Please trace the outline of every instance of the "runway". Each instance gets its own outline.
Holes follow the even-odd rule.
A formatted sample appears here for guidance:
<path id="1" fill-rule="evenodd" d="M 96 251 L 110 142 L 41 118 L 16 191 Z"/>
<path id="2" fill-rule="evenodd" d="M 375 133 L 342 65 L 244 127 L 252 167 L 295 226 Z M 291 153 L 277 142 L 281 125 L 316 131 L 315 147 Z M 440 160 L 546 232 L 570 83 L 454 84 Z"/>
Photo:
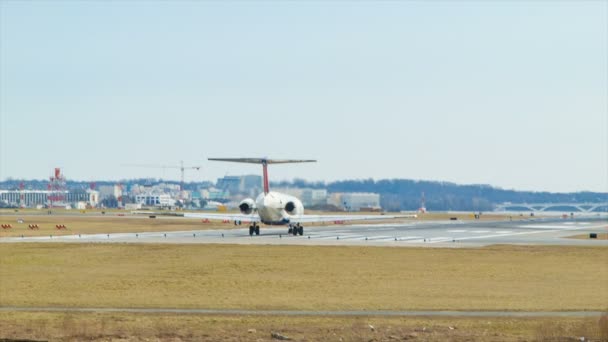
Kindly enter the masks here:
<path id="1" fill-rule="evenodd" d="M 449 247 L 473 247 L 500 244 L 535 245 L 567 245 L 608 246 L 608 240 L 565 238 L 570 236 L 593 233 L 608 233 L 608 219 L 604 217 L 586 217 L 588 218 L 568 219 L 556 218 L 512 221 L 439 221 L 430 222 L 414 221 L 403 223 L 379 224 L 361 224 L 318 226 L 307 226 L 303 236 L 288 235 L 286 227 L 262 227 L 260 236 L 249 236 L 248 227 L 227 229 L 139 233 L 127 233 L 26 237 L 0 238 L 1 243 L 20 242 L 65 242 L 88 243 L 199 243 L 281 245 L 331 245 Z"/>

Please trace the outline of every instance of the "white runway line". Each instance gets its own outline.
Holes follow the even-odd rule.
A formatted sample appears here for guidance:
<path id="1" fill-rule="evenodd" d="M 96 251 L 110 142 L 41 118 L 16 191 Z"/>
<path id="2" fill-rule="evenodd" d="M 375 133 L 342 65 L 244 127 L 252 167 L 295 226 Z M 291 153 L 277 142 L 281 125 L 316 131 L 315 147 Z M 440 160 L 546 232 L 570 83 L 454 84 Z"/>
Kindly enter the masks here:
<path id="1" fill-rule="evenodd" d="M 399 240 L 397 241 L 402 241 L 406 243 L 435 243 L 442 242 L 451 241 L 454 239 L 450 237 L 433 237 L 429 238 L 419 237 L 414 237 L 414 239 L 406 240 Z"/>
<path id="2" fill-rule="evenodd" d="M 368 240 L 377 241 L 388 240 L 392 239 L 393 241 L 395 237 L 393 236 L 367 236 Z"/>
<path id="3" fill-rule="evenodd" d="M 373 241 L 387 242 L 392 241 L 398 241 L 398 237 L 396 237 L 392 236 L 394 237 L 389 237 L 377 239 L 373 239 Z"/>
<path id="4" fill-rule="evenodd" d="M 474 230 L 470 232 L 474 233 L 488 233 L 491 231 L 485 230 Z"/>
<path id="5" fill-rule="evenodd" d="M 566 226 L 559 224 L 561 225 L 522 225 L 518 226 L 519 228 L 538 229 L 561 229 L 565 230 L 572 229 L 572 227 Z"/>
<path id="6" fill-rule="evenodd" d="M 337 233 L 335 234 L 340 233 L 351 233 L 354 231 L 351 229 L 345 229 L 341 230 L 332 230 L 327 232 L 331 232 L 332 234 Z"/>
<path id="7" fill-rule="evenodd" d="M 350 240 L 361 241 L 365 240 L 366 238 L 366 236 L 359 236 L 355 238 L 350 238 Z M 341 237 L 340 239 L 342 239 Z"/>
<path id="8" fill-rule="evenodd" d="M 338 234 L 333 234 L 335 235 L 329 235 L 317 236 L 316 239 L 323 240 L 333 239 L 336 240 L 343 239 L 347 239 L 353 236 L 346 234 L 342 235 Z M 311 236 L 311 240 L 312 239 L 316 237 Z"/>
<path id="9" fill-rule="evenodd" d="M 428 244 L 429 243 L 436 243 L 452 241 L 455 239 L 451 237 L 433 237 L 435 238 L 427 239 Z"/>
<path id="10" fill-rule="evenodd" d="M 449 230 L 446 232 L 455 233 L 464 233 L 468 231 L 469 230 Z"/>
<path id="11" fill-rule="evenodd" d="M 424 237 L 418 236 L 403 236 L 401 237 L 397 237 L 398 241 L 405 241 L 412 240 L 421 239 Z"/>
<path id="12" fill-rule="evenodd" d="M 339 238 L 341 240 L 364 240 L 365 238 L 365 236 L 359 235 L 340 235 Z"/>
<path id="13" fill-rule="evenodd" d="M 563 229 L 556 229 L 554 230 L 544 230 L 530 231 L 518 232 L 503 234 L 484 235 L 482 236 L 474 236 L 458 238 L 456 239 L 457 241 L 466 240 L 478 239 L 491 238 L 504 237 L 508 236 L 525 235 L 529 234 L 546 233 L 563 231 Z M 568 229 L 571 230 L 577 230 L 575 229 Z"/>

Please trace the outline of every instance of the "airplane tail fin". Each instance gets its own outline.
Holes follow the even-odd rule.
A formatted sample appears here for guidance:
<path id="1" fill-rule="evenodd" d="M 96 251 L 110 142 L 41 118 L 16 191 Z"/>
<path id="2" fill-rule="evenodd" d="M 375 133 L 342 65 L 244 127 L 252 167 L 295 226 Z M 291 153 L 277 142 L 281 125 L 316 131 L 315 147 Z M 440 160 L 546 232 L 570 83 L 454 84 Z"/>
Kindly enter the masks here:
<path id="1" fill-rule="evenodd" d="M 316 162 L 316 160 L 307 160 L 285 159 L 279 159 L 257 158 L 208 158 L 208 160 L 213 161 L 235 162 L 239 163 L 243 163 L 262 164 L 263 168 L 263 182 L 264 192 L 266 195 L 269 191 L 269 185 L 267 167 L 268 164 L 276 164 L 297 163 L 312 162 Z"/>

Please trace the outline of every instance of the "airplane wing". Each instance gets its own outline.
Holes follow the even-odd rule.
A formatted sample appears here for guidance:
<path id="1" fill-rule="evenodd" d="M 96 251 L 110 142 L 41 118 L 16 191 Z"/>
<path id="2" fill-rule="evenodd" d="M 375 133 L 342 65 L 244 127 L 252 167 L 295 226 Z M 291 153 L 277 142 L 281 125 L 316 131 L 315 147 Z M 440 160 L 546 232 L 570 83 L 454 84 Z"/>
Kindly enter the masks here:
<path id="1" fill-rule="evenodd" d="M 165 216 L 169 216 L 189 218 L 194 218 L 216 220 L 242 221 L 245 222 L 260 222 L 260 218 L 257 213 L 253 213 L 248 215 L 237 213 L 199 213 L 177 212 L 170 212 L 168 213 L 164 212 L 142 211 L 134 211 L 133 214 L 144 215 Z"/>
<path id="2" fill-rule="evenodd" d="M 406 218 L 415 218 L 418 216 L 414 214 L 406 215 L 355 215 L 290 215 L 288 220 L 292 223 L 317 223 L 343 221 L 373 221 Z M 223 220 L 249 222 L 261 222 L 260 216 L 256 213 L 249 214 L 231 213 L 199 213 L 177 212 L 170 212 L 168 213 L 148 211 L 134 211 L 133 214 L 146 215 L 183 217 L 186 218 L 194 218 L 216 220 Z"/>
<path id="3" fill-rule="evenodd" d="M 200 213 L 184 213 L 183 217 L 190 218 L 198 218 L 205 219 L 224 220 L 236 221 L 251 222 L 260 222 L 260 216 L 256 213 L 247 215 L 238 213 L 231 214 L 227 213 L 228 214 Z"/>
<path id="4" fill-rule="evenodd" d="M 293 223 L 320 223 L 325 222 L 348 221 L 365 221 L 384 220 L 404 218 L 416 218 L 418 215 L 412 214 L 410 215 L 296 215 L 290 216 L 290 221 Z"/>

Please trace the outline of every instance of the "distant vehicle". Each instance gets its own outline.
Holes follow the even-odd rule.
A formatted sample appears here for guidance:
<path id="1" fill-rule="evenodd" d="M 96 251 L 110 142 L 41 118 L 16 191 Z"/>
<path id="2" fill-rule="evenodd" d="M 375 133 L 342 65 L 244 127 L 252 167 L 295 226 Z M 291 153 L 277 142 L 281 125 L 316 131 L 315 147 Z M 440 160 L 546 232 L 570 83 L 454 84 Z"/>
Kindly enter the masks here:
<path id="1" fill-rule="evenodd" d="M 184 217 L 208 219 L 227 220 L 238 222 L 250 222 L 249 235 L 260 235 L 259 222 L 269 225 L 284 225 L 288 227 L 287 234 L 304 235 L 303 223 L 335 222 L 373 220 L 383 220 L 397 218 L 415 218 L 417 215 L 398 215 L 394 216 L 386 215 L 305 215 L 303 203 L 297 198 L 293 196 L 269 190 L 269 181 L 267 168 L 269 164 L 303 163 L 310 162 L 316 162 L 316 160 L 301 160 L 254 158 L 209 158 L 210 161 L 218 161 L 244 163 L 261 164 L 263 169 L 263 193 L 259 194 L 255 200 L 250 198 L 245 199 L 239 203 L 240 214 L 194 213 L 183 213 Z"/>

